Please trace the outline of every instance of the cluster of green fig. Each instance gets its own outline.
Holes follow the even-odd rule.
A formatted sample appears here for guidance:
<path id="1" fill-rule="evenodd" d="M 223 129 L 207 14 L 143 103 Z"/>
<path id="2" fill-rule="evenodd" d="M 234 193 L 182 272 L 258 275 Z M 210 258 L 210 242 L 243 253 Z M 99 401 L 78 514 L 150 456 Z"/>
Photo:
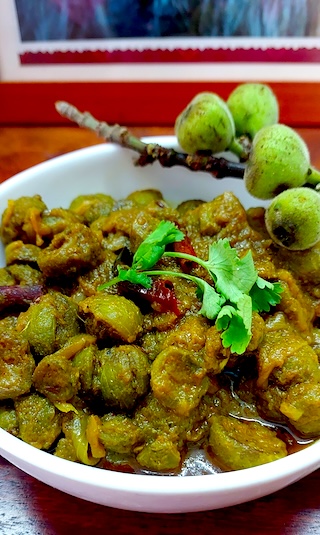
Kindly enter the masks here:
<path id="1" fill-rule="evenodd" d="M 279 122 L 279 105 L 275 95 L 269 86 L 261 83 L 245 83 L 237 86 L 226 101 L 215 93 L 205 92 L 197 94 L 176 119 L 175 131 L 179 144 L 184 151 L 190 154 L 208 151 L 214 154 L 227 150 L 237 154 L 241 160 L 246 161 L 244 173 L 244 183 L 251 196 L 265 200 L 272 199 L 265 213 L 266 227 L 273 240 L 278 244 L 291 250 L 303 250 L 313 247 L 320 239 L 320 172 L 312 167 L 308 147 L 295 130 Z"/>

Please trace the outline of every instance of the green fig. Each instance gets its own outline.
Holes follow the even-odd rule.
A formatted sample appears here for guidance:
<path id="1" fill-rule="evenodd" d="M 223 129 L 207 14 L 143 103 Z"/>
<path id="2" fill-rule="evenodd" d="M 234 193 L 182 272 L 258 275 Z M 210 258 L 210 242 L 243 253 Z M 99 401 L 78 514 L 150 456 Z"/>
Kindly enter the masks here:
<path id="1" fill-rule="evenodd" d="M 265 221 L 266 227 L 272 239 L 279 245 L 292 250 L 305 250 L 314 246 L 320 239 L 320 193 L 312 189 L 305 187 L 294 188 L 284 191 L 274 198 L 265 213 Z"/>
<path id="2" fill-rule="evenodd" d="M 252 196 L 262 199 L 270 199 L 286 189 L 295 187 L 299 187 L 311 180 L 312 171 L 310 167 L 310 158 L 308 149 L 302 138 L 291 128 L 282 124 L 275 124 L 263 128 L 255 135 L 252 145 L 251 152 L 244 173 L 244 180 L 247 189 Z"/>
<path id="3" fill-rule="evenodd" d="M 232 114 L 234 120 L 236 131 L 236 136 L 248 135 L 252 140 L 261 128 L 277 123 L 279 119 L 279 107 L 277 99 L 270 87 L 261 83 L 246 83 L 238 85 L 230 95 L 227 101 L 227 104 Z"/>
<path id="4" fill-rule="evenodd" d="M 229 148 L 234 139 L 235 131 L 234 122 L 230 111 L 224 100 L 214 93 L 204 92 L 196 95 L 192 100 L 176 119 L 175 126 L 175 133 L 181 147 L 186 153 L 193 154 L 198 151 L 207 150 L 215 153 L 223 151 Z"/>

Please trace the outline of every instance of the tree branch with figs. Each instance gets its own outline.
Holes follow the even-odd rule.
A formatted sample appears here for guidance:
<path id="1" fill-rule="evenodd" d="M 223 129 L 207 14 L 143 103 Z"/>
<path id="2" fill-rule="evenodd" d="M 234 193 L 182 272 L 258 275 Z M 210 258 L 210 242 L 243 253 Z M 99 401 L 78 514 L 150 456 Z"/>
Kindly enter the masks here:
<path id="1" fill-rule="evenodd" d="M 75 106 L 63 101 L 56 102 L 56 109 L 59 114 L 82 127 L 94 131 L 99 137 L 137 152 L 139 156 L 134 164 L 138 166 L 144 166 L 157 161 L 164 167 L 182 166 L 192 171 L 201 171 L 211 173 L 215 178 L 234 177 L 243 179 L 245 187 L 252 196 L 259 199 L 271 201 L 265 212 L 265 222 L 267 230 L 275 243 L 290 250 L 303 250 L 311 248 L 320 241 L 320 172 L 311 165 L 308 147 L 296 131 L 288 126 L 279 123 L 279 105 L 275 95 L 269 86 L 259 83 L 245 83 L 237 86 L 226 102 L 215 93 L 205 92 L 197 94 L 175 120 L 175 134 L 182 151 L 164 147 L 156 143 L 146 143 L 136 137 L 125 127 L 97 120 L 91 113 L 79 111 Z M 217 154 L 226 151 L 236 155 L 238 162 L 231 161 L 226 157 L 218 157 Z"/>

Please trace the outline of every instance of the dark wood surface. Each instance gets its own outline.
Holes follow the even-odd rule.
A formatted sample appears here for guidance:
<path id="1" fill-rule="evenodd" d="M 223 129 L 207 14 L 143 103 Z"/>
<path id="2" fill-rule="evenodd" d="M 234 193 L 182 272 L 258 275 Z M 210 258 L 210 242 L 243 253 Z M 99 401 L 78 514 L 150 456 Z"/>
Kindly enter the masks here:
<path id="1" fill-rule="evenodd" d="M 320 535 L 320 470 L 281 491 L 255 501 L 225 509 L 185 514 L 147 514 L 118 510 L 90 503 L 67 495 L 44 484 L 25 474 L 0 457 L 0 535 L 26 535 L 95 534 L 180 535 L 209 534 L 220 535 Z M 99 142 L 95 135 L 73 127 L 2 127 L 0 131 L 0 181 L 4 181 L 12 175 L 37 163 L 63 153 Z M 320 167 L 320 129 L 299 129 L 309 147 L 313 164 Z M 172 128 L 141 128 L 131 129 L 138 135 L 171 134 Z"/>

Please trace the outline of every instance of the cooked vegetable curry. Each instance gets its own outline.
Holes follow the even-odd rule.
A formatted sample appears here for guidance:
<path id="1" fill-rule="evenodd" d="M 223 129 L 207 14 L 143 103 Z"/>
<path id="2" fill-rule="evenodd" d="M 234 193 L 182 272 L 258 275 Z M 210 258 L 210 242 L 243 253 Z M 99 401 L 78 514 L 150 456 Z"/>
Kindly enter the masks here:
<path id="1" fill-rule="evenodd" d="M 2 217 L 1 236 L 5 246 L 6 266 L 0 269 L 0 427 L 28 443 L 65 459 L 98 467 L 137 472 L 179 474 L 241 469 L 266 463 L 283 457 L 311 442 L 320 435 L 320 246 L 301 252 L 291 252 L 274 245 L 264 229 L 262 208 L 245 210 L 230 191 L 208 202 L 189 200 L 174 208 L 155 190 L 135 191 L 120 202 L 104 194 L 82 195 L 73 200 L 69 208 L 48 209 L 39 195 L 10 201 Z M 242 263 L 249 251 L 260 280 L 281 285 L 281 298 L 268 304 L 264 311 L 250 308 L 249 338 L 241 351 L 224 337 L 220 326 L 205 310 L 204 292 L 196 285 L 199 280 L 212 289 L 218 284 L 194 258 L 206 260 L 212 244 L 227 243 Z M 164 220 L 171 222 L 180 233 L 180 239 L 165 243 L 155 266 L 156 273 L 146 285 L 119 279 L 119 274 L 129 270 L 138 249 Z M 231 330 L 236 343 L 241 324 L 236 323 Z M 188 470 L 197 457 L 204 469 Z M 158 247 L 152 243 L 149 251 Z"/>

